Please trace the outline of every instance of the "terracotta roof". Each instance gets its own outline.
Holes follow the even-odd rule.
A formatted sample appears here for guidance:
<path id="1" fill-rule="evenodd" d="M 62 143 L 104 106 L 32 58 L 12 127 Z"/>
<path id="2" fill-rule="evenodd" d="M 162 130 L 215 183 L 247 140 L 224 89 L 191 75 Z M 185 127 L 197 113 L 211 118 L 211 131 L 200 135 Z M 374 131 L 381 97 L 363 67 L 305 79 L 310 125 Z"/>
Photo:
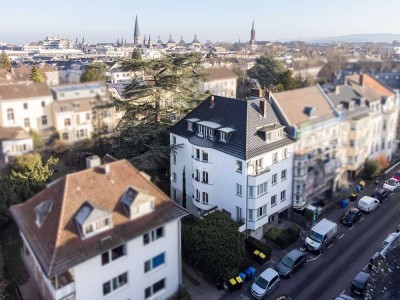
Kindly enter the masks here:
<path id="1" fill-rule="evenodd" d="M 303 123 L 315 118 L 322 117 L 334 116 L 334 110 L 328 101 L 322 90 L 317 86 L 314 86 L 288 91 L 273 94 L 273 101 L 277 103 L 278 107 L 282 110 L 284 115 L 289 123 L 296 125 Z M 316 109 L 316 117 L 310 117 L 305 111 L 307 107 Z"/>
<path id="2" fill-rule="evenodd" d="M 26 133 L 22 127 L 1 127 L 0 130 L 0 140 L 14 140 L 25 139 L 29 139 L 31 138 L 28 133 Z"/>
<path id="3" fill-rule="evenodd" d="M 346 83 L 352 87 L 357 93 L 364 97 L 369 101 L 374 101 L 379 100 L 383 97 L 388 97 L 396 95 L 392 91 L 377 80 L 371 76 L 367 74 L 357 74 L 355 75 L 346 76 Z"/>
<path id="4" fill-rule="evenodd" d="M 106 174 L 104 170 L 104 165 L 98 167 L 67 175 L 52 183 L 44 190 L 24 203 L 12 206 L 10 211 L 19 228 L 31 247 L 45 274 L 49 277 L 59 274 L 76 265 L 143 234 L 156 227 L 187 215 L 187 211 L 179 206 L 147 179 L 126 160 L 119 160 L 108 164 L 110 171 Z M 87 201 L 108 210 L 111 214 L 113 228 L 89 238 L 82 240 L 75 222 L 74 217 L 82 205 Z M 136 219 L 130 220 L 122 208 L 120 199 L 128 187 L 143 189 L 155 197 L 155 208 L 153 212 Z M 35 222 L 35 207 L 49 199 L 53 201 L 52 209 L 40 229 Z"/>
<path id="5" fill-rule="evenodd" d="M 203 70 L 205 71 L 206 81 L 210 81 L 226 79 L 235 79 L 239 77 L 231 70 L 227 68 L 207 68 Z"/>
<path id="6" fill-rule="evenodd" d="M 52 96 L 51 92 L 46 83 L 28 83 L 24 84 L 0 85 L 0 100 L 11 100 L 16 99 L 31 98 L 45 96 Z"/>

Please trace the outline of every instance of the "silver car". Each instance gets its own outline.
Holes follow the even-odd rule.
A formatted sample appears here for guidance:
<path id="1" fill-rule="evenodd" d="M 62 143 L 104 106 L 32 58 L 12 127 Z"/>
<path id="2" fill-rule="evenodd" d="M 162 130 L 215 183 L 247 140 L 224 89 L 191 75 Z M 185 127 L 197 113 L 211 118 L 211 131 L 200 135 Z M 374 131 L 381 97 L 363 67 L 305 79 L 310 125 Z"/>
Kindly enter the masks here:
<path id="1" fill-rule="evenodd" d="M 280 284 L 280 279 L 279 275 L 276 271 L 271 268 L 268 268 L 257 277 L 251 287 L 251 294 L 257 299 L 263 299 L 265 295 L 266 296 L 272 293 Z"/>

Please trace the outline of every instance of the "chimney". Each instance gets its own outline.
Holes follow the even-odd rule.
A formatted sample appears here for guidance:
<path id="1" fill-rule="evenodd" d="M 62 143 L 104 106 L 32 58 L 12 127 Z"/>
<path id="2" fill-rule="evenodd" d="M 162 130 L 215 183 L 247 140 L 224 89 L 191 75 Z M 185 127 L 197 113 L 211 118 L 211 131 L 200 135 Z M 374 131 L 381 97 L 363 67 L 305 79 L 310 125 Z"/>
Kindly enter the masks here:
<path id="1" fill-rule="evenodd" d="M 359 78 L 359 82 L 360 86 L 363 86 L 364 82 L 364 74 L 360 74 Z"/>
<path id="2" fill-rule="evenodd" d="M 263 94 L 261 89 L 256 88 L 252 88 L 250 94 L 251 98 L 252 97 L 262 98 L 263 97 L 262 94 Z"/>
<path id="3" fill-rule="evenodd" d="M 266 91 L 265 94 L 265 98 L 268 100 L 270 100 L 272 96 L 272 93 L 270 91 Z"/>
<path id="4" fill-rule="evenodd" d="M 210 108 L 213 108 L 215 104 L 214 96 L 212 94 L 210 97 Z"/>
<path id="5" fill-rule="evenodd" d="M 96 167 L 101 165 L 101 162 L 100 157 L 96 156 L 98 155 L 88 154 L 90 155 L 86 156 L 86 168 L 88 169 Z"/>
<path id="6" fill-rule="evenodd" d="M 105 164 L 104 167 L 104 172 L 105 174 L 109 174 L 110 170 L 110 168 L 109 164 Z"/>
<path id="7" fill-rule="evenodd" d="M 263 118 L 266 118 L 267 113 L 267 109 L 266 100 L 260 100 L 260 111 Z"/>
<path id="8" fill-rule="evenodd" d="M 340 89 L 339 85 L 336 85 L 335 88 L 335 95 L 339 95 L 340 93 Z"/>

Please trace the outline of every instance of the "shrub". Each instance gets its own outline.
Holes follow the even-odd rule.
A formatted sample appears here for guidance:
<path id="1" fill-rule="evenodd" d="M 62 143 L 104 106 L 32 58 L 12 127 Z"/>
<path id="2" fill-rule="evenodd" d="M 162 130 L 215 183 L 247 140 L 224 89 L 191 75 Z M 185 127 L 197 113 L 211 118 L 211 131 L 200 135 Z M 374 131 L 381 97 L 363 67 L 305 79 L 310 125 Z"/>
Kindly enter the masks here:
<path id="1" fill-rule="evenodd" d="M 245 245 L 246 249 L 252 253 L 254 250 L 258 250 L 262 252 L 266 255 L 266 260 L 268 261 L 271 257 L 271 248 L 267 245 L 261 241 L 251 236 L 245 239 Z"/>
<path id="2" fill-rule="evenodd" d="M 381 167 L 379 163 L 377 161 L 373 160 L 368 160 L 364 163 L 364 167 L 361 172 L 361 176 L 362 178 L 367 180 L 371 180 L 375 179 L 379 175 L 381 171 Z"/>
<path id="3" fill-rule="evenodd" d="M 295 242 L 296 242 L 300 235 L 301 227 L 295 224 L 290 227 L 286 229 L 280 230 L 277 228 L 271 228 L 265 235 L 266 238 L 279 246 L 280 248 L 285 249 L 291 245 Z"/>

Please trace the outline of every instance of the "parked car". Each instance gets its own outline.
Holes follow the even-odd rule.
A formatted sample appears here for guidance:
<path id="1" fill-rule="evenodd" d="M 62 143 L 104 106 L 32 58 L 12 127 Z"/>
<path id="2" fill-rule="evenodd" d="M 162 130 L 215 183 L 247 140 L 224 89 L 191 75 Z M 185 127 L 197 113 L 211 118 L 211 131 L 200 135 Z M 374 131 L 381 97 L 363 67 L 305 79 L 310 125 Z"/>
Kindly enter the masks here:
<path id="1" fill-rule="evenodd" d="M 340 295 L 333 300 L 356 300 L 352 297 L 344 294 L 342 294 Z"/>
<path id="2" fill-rule="evenodd" d="M 373 193 L 372 196 L 373 197 L 376 199 L 378 199 L 381 203 L 387 199 L 389 195 L 390 191 L 384 188 L 376 188 Z"/>
<path id="3" fill-rule="evenodd" d="M 280 284 L 280 279 L 279 275 L 276 271 L 271 268 L 268 268 L 257 277 L 251 287 L 251 294 L 257 299 L 262 299 L 267 295 L 271 294 Z"/>
<path id="4" fill-rule="evenodd" d="M 368 265 L 369 270 L 372 270 L 372 268 L 376 260 L 379 255 L 379 252 L 375 252 L 371 258 Z"/>
<path id="5" fill-rule="evenodd" d="M 337 224 L 325 218 L 312 227 L 305 241 L 305 246 L 308 250 L 317 252 L 321 253 L 323 250 L 329 243 L 333 243 L 337 236 Z"/>
<path id="6" fill-rule="evenodd" d="M 358 202 L 358 203 L 357 207 L 361 210 L 365 212 L 371 212 L 378 207 L 379 203 L 380 203 L 379 200 L 376 199 L 368 196 L 363 196 Z"/>
<path id="7" fill-rule="evenodd" d="M 400 170 L 397 170 L 395 174 L 395 175 L 392 176 L 392 178 L 394 178 L 400 181 Z"/>
<path id="8" fill-rule="evenodd" d="M 383 186 L 383 188 L 387 189 L 392 192 L 397 190 L 400 186 L 400 181 L 394 178 L 391 178 L 387 180 Z"/>
<path id="9" fill-rule="evenodd" d="M 400 232 L 400 223 L 397 228 L 397 232 Z"/>
<path id="10" fill-rule="evenodd" d="M 390 243 L 395 240 L 398 233 L 396 232 L 392 232 L 394 233 L 390 233 L 385 239 L 382 245 L 382 248 L 384 248 Z"/>
<path id="11" fill-rule="evenodd" d="M 367 273 L 362 271 L 358 273 L 351 283 L 350 288 L 353 294 L 358 294 L 356 295 L 364 296 L 364 294 L 366 290 L 367 284 L 371 275 Z"/>
<path id="12" fill-rule="evenodd" d="M 361 211 L 358 208 L 354 207 L 350 207 L 352 208 L 348 208 L 346 212 L 342 215 L 341 219 L 340 219 L 342 224 L 349 226 L 353 226 L 361 217 L 362 215 Z"/>
<path id="13" fill-rule="evenodd" d="M 285 277 L 292 277 L 293 273 L 299 269 L 300 268 L 305 266 L 307 262 L 307 257 L 306 253 L 305 253 L 299 249 L 293 249 L 293 250 L 286 254 L 276 266 L 276 270 L 280 276 Z"/>

